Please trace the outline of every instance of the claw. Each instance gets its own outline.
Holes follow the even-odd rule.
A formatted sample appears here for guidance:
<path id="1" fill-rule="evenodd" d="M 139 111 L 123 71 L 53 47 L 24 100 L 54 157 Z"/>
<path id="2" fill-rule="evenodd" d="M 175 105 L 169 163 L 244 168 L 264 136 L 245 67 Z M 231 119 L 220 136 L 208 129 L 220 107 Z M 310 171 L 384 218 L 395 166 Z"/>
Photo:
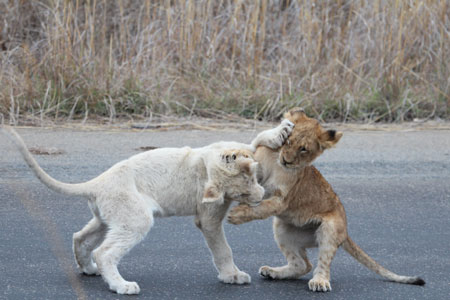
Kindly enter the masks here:
<path id="1" fill-rule="evenodd" d="M 326 292 L 331 291 L 331 286 L 329 281 L 324 279 L 318 278 L 312 278 L 308 283 L 309 288 L 311 291 L 318 292 Z"/>

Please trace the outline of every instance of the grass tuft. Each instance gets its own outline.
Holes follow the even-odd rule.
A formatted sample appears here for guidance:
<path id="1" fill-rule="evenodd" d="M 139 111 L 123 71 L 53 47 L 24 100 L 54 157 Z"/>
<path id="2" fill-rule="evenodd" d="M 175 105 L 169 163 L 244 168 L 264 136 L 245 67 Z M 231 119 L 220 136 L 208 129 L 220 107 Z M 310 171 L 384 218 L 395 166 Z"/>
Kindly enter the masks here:
<path id="1" fill-rule="evenodd" d="M 450 109 L 450 32 L 449 5 L 447 0 L 376 0 L 372 1 L 332 0 L 317 1 L 307 0 L 210 1 L 206 0 L 160 1 L 105 1 L 56 1 L 52 0 L 0 1 L 0 112 L 13 124 L 31 116 L 34 120 L 55 119 L 86 119 L 101 116 L 112 122 L 119 118 L 150 118 L 154 115 L 170 115 L 220 117 L 229 113 L 248 118 L 272 120 L 280 118 L 282 111 L 294 106 L 302 106 L 310 115 L 326 121 L 360 122 L 396 122 L 422 118 L 448 118 Z"/>

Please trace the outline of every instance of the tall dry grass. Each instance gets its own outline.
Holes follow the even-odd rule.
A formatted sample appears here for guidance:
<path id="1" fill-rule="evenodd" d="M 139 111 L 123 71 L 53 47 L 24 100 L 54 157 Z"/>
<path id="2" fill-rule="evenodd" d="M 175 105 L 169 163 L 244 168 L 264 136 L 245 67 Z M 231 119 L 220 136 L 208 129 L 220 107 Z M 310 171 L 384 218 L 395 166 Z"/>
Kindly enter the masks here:
<path id="1" fill-rule="evenodd" d="M 0 112 L 13 123 L 28 118 L 36 120 L 48 118 L 62 119 L 104 117 L 112 121 L 119 117 L 140 118 L 171 114 L 215 116 L 232 113 L 251 118 L 277 119 L 288 106 L 303 106 L 311 115 L 326 120 L 355 121 L 400 121 L 415 118 L 448 118 L 450 110 L 450 5 L 448 0 L 322 0 L 279 0 L 166 0 L 162 1 L 52 0 L 0 0 Z"/>

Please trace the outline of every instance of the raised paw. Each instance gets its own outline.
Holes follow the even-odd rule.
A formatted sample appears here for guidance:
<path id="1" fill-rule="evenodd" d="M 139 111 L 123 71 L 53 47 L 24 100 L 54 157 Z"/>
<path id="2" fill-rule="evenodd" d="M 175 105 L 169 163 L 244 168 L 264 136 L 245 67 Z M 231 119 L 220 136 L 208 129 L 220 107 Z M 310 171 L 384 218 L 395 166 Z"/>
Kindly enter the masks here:
<path id="1" fill-rule="evenodd" d="M 284 119 L 281 123 L 280 125 L 282 134 L 285 139 L 287 139 L 287 137 L 289 137 L 294 127 L 294 123 L 293 123 L 289 120 L 288 119 Z"/>
<path id="2" fill-rule="evenodd" d="M 231 209 L 227 217 L 227 221 L 232 224 L 237 225 L 242 224 L 248 221 L 246 217 L 249 207 L 246 205 L 237 205 Z"/>
<path id="3" fill-rule="evenodd" d="M 273 145 L 271 146 L 275 149 L 276 149 L 280 147 L 286 142 L 292 131 L 294 127 L 294 124 L 290 121 L 286 119 L 284 120 L 283 120 L 279 126 L 274 129 L 274 133 L 275 135 L 273 140 L 272 141 Z"/>
<path id="4" fill-rule="evenodd" d="M 311 291 L 318 292 L 326 292 L 331 291 L 331 286 L 329 280 L 318 277 L 313 277 L 308 283 L 309 288 Z"/>
<path id="5" fill-rule="evenodd" d="M 237 271 L 236 273 L 228 274 L 223 274 L 225 275 L 219 274 L 218 278 L 221 281 L 228 284 L 248 284 L 251 282 L 251 278 L 249 274 L 246 273 L 241 271 Z"/>
<path id="6" fill-rule="evenodd" d="M 110 289 L 118 294 L 126 294 L 130 295 L 135 294 L 139 294 L 140 290 L 140 289 L 139 285 L 135 282 L 130 282 L 126 281 L 122 283 L 117 285 L 118 286 L 110 286 Z"/>
<path id="7" fill-rule="evenodd" d="M 287 119 L 284 119 L 279 126 L 280 134 L 279 138 L 283 145 L 284 144 L 290 135 L 294 127 L 294 123 L 293 123 Z"/>

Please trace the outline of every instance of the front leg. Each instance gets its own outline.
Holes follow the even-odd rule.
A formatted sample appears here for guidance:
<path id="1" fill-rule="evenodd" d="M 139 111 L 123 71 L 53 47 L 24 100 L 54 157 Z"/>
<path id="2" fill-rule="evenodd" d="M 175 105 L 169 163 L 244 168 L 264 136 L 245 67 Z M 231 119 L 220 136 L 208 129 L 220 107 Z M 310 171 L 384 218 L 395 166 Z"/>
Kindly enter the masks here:
<path id="1" fill-rule="evenodd" d="M 213 257 L 214 264 L 219 273 L 218 277 L 221 282 L 232 284 L 245 284 L 250 283 L 251 278 L 247 273 L 240 271 L 234 263 L 233 258 L 232 251 L 226 240 L 223 229 L 222 221 L 228 207 L 225 205 L 224 209 L 219 209 L 219 213 L 215 209 L 205 210 L 201 210 L 200 214 L 196 216 L 195 223 L 196 225 L 202 232 Z"/>
<path id="2" fill-rule="evenodd" d="M 232 251 L 225 238 L 222 225 L 216 226 L 202 223 L 202 227 L 201 230 L 213 256 L 214 263 L 219 273 L 218 277 L 221 282 L 232 284 L 243 284 L 250 283 L 251 277 L 247 273 L 240 271 L 233 261 Z"/>
<path id="3" fill-rule="evenodd" d="M 258 205 L 253 207 L 243 204 L 233 207 L 230 211 L 227 217 L 227 222 L 237 225 L 248 222 L 258 219 L 265 219 L 271 216 L 278 215 L 282 213 L 285 210 L 286 206 L 284 199 L 281 195 L 277 195 L 265 200 L 264 200 Z"/>
<path id="4" fill-rule="evenodd" d="M 281 122 L 281 124 L 275 128 L 261 132 L 252 142 L 252 146 L 255 150 L 259 146 L 264 146 L 268 147 L 272 149 L 277 149 L 281 147 L 285 142 L 291 133 L 294 126 L 294 124 L 290 121 L 286 119 Z"/>

